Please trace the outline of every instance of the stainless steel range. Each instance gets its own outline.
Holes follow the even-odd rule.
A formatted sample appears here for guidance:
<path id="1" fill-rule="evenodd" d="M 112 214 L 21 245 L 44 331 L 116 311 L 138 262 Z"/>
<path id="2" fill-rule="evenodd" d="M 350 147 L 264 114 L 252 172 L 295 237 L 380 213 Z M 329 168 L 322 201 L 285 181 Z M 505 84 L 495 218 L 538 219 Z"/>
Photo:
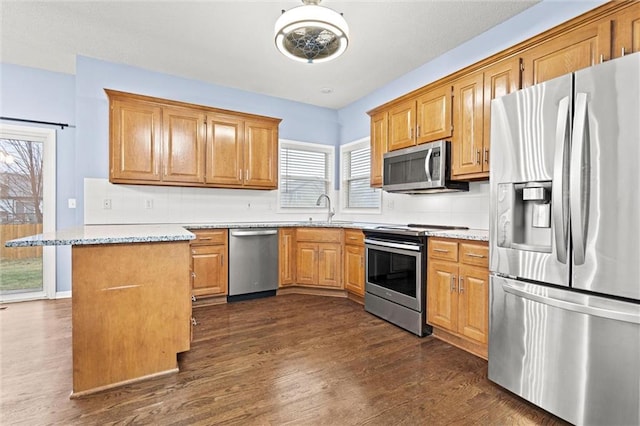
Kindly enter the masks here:
<path id="1" fill-rule="evenodd" d="M 364 229 L 366 257 L 365 310 L 405 329 L 419 336 L 431 334 L 431 327 L 426 324 L 426 296 L 427 236 L 432 230 L 468 229 L 464 227 L 416 224 L 410 224 L 405 226 L 385 225 Z"/>

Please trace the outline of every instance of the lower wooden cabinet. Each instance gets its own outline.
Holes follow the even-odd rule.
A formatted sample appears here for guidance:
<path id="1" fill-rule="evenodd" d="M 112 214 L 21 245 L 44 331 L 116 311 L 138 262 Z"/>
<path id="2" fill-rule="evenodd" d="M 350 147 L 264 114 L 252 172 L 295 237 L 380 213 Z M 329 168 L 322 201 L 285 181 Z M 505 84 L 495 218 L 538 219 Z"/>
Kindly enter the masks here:
<path id="1" fill-rule="evenodd" d="M 295 284 L 296 282 L 296 232 L 295 228 L 281 228 L 279 231 L 279 287 L 283 287 Z"/>
<path id="2" fill-rule="evenodd" d="M 434 335 L 486 359 L 488 344 L 488 243 L 481 243 L 444 239 L 430 238 L 428 252 L 427 311 L 427 322 L 434 327 Z"/>
<path id="3" fill-rule="evenodd" d="M 365 259 L 364 236 L 362 230 L 348 229 L 345 233 L 344 268 L 344 283 L 345 289 L 349 292 L 357 295 L 363 297 L 365 289 Z"/>
<path id="4" fill-rule="evenodd" d="M 196 297 L 213 296 L 222 296 L 228 294 L 228 231 L 225 229 L 212 229 L 214 230 L 193 231 L 196 235 L 196 239 L 191 241 L 191 275 L 192 295 Z"/>

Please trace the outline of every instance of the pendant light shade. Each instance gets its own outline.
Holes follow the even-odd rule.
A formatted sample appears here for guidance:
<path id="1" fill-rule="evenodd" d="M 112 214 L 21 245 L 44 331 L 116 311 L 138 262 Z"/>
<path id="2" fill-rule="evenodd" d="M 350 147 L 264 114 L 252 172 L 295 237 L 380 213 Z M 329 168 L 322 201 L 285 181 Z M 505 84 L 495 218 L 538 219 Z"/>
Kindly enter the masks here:
<path id="1" fill-rule="evenodd" d="M 278 49 L 286 56 L 297 61 L 309 63 L 317 63 L 331 60 L 341 55 L 348 47 L 349 28 L 343 16 L 331 9 L 317 5 L 321 0 L 303 0 L 304 5 L 284 12 L 275 23 L 275 42 Z"/>

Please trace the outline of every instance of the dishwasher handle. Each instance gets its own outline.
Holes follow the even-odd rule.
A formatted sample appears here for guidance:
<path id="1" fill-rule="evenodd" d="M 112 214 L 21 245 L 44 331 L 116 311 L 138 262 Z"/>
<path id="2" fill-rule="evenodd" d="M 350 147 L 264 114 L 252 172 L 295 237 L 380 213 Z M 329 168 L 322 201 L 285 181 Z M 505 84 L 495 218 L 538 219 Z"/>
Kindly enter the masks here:
<path id="1" fill-rule="evenodd" d="M 275 235 L 276 235 L 278 231 L 274 229 L 269 229 L 267 230 L 231 230 L 231 236 L 238 237 L 260 236 Z"/>

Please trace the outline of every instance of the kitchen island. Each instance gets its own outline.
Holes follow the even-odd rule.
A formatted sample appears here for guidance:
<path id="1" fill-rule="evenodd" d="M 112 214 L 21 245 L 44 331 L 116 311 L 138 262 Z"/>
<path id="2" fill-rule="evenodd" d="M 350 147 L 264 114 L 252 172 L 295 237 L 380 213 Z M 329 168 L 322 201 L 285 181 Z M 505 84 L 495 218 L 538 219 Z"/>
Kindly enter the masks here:
<path id="1" fill-rule="evenodd" d="M 178 371 L 177 354 L 190 349 L 190 329 L 191 309 L 189 279 L 189 242 L 194 236 L 179 225 L 111 225 L 107 226 L 85 226 L 13 240 L 6 246 L 72 245 L 72 332 L 73 378 L 72 398 L 143 379 Z"/>

